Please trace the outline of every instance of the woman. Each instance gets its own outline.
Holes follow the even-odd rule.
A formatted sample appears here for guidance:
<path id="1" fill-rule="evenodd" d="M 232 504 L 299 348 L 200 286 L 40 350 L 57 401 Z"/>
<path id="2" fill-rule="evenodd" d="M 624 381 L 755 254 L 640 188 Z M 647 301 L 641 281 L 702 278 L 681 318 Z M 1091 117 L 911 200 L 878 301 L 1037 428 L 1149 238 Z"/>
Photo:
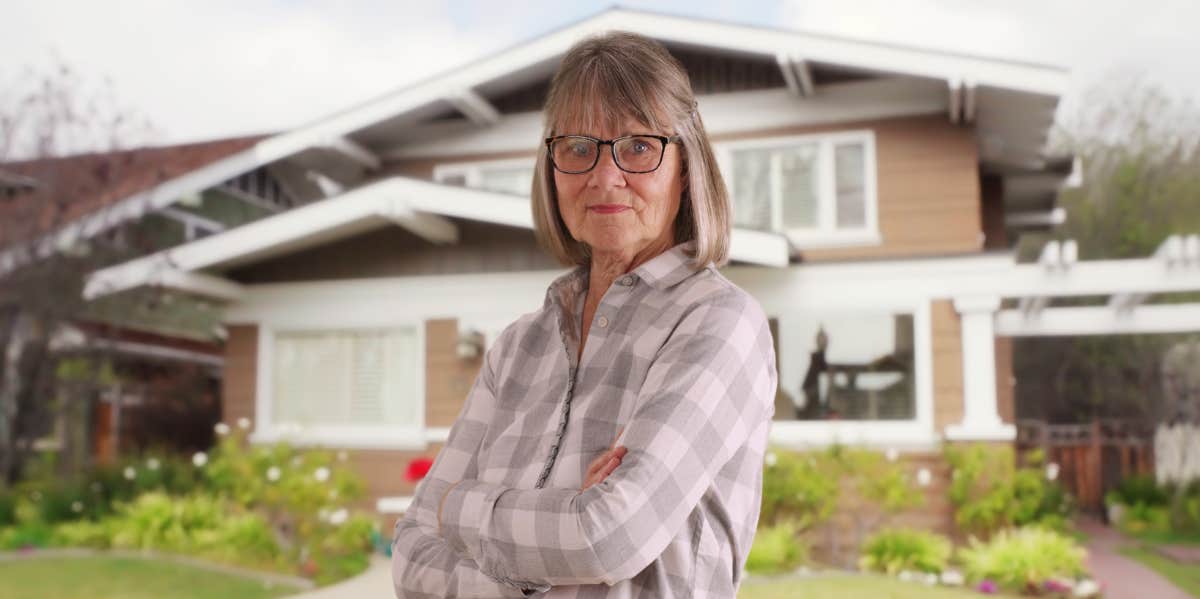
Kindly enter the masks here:
<path id="1" fill-rule="evenodd" d="M 545 109 L 546 149 L 538 158 L 532 202 L 538 238 L 547 250 L 575 269 L 550 285 L 543 307 L 508 326 L 485 355 L 481 371 L 447 440 L 397 529 L 393 545 L 393 578 L 398 597 L 734 597 L 755 530 L 760 504 L 763 459 L 777 381 L 769 325 L 758 303 L 715 270 L 727 260 L 730 230 L 728 198 L 685 71 L 660 45 L 637 35 L 618 33 L 585 40 L 569 50 L 552 82 Z"/>

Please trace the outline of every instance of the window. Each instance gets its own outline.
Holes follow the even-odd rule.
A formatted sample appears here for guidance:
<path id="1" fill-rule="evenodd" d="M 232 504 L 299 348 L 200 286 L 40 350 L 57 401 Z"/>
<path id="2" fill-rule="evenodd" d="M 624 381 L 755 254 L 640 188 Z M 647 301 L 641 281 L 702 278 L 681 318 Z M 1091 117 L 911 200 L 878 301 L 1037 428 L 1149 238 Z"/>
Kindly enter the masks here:
<path id="1" fill-rule="evenodd" d="M 528 198 L 531 194 L 534 165 L 533 159 L 521 159 L 470 163 L 438 164 L 434 169 L 434 180 L 444 184 L 461 186 L 520 196 Z"/>
<path id="2" fill-rule="evenodd" d="M 787 234 L 798 248 L 838 245 L 878 243 L 873 134 L 869 131 L 823 135 L 749 140 L 722 144 L 717 147 L 731 185 L 734 227 Z"/>
<path id="3" fill-rule="evenodd" d="M 424 406 L 418 369 L 422 363 L 420 340 L 415 326 L 370 329 L 277 331 L 274 335 L 271 361 L 270 426 L 277 430 L 295 428 L 312 433 L 320 437 L 372 428 L 390 429 L 391 433 L 422 428 Z"/>
<path id="4" fill-rule="evenodd" d="M 906 313 L 876 312 L 831 312 L 795 313 L 776 321 L 777 337 L 779 344 L 779 387 L 776 405 L 776 420 L 831 420 L 868 421 L 911 420 L 916 417 L 916 388 L 913 314 Z"/>

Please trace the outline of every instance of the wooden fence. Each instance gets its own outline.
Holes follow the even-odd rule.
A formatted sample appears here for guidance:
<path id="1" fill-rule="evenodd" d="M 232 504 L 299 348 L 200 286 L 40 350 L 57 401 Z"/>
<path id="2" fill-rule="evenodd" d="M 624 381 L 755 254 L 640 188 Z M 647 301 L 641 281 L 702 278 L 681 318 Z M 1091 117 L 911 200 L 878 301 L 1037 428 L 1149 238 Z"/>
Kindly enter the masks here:
<path id="1" fill-rule="evenodd" d="M 1082 509 L 1102 514 L 1104 495 L 1126 477 L 1154 473 L 1153 436 L 1150 429 L 1127 421 L 1111 420 L 1098 420 L 1088 424 L 1053 425 L 1040 421 L 1022 420 L 1017 423 L 1018 430 L 1017 447 L 1021 451 L 1039 448 L 1044 450 L 1047 462 L 1057 464 L 1059 481 L 1074 495 Z"/>

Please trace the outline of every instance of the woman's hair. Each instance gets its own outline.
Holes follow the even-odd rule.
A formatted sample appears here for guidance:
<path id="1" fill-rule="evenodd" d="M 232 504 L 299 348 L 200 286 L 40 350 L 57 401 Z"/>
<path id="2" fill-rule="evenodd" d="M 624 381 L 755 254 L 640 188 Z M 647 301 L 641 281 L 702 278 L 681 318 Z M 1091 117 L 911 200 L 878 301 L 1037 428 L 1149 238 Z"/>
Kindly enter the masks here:
<path id="1" fill-rule="evenodd" d="M 655 134 L 680 136 L 682 147 L 681 161 L 682 191 L 679 211 L 674 225 L 675 243 L 696 240 L 696 250 L 691 263 L 698 269 L 711 262 L 720 267 L 728 261 L 730 238 L 730 210 L 728 193 L 698 110 L 688 75 L 680 63 L 658 42 L 633 33 L 613 32 L 579 41 L 567 52 L 550 85 L 544 111 L 544 137 L 592 131 L 604 127 L 616 129 L 629 119 L 645 125 Z M 590 248 L 572 237 L 559 212 L 553 170 L 544 145 L 536 161 L 532 191 L 533 223 L 539 243 L 564 265 L 584 265 L 590 261 Z"/>

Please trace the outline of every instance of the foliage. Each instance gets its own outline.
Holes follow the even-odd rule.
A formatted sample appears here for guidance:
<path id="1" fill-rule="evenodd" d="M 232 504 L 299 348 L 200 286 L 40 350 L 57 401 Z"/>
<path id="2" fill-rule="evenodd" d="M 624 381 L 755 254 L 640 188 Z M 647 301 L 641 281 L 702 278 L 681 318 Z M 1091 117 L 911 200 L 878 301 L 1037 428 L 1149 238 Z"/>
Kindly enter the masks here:
<path id="1" fill-rule="evenodd" d="M 1069 527 L 1070 515 L 1074 509 L 1070 496 L 1055 482 L 1047 479 L 1041 452 L 1032 452 L 1027 456 L 1028 466 L 1017 468 L 1013 447 L 1007 445 L 997 446 L 976 444 L 964 446 L 947 445 L 943 452 L 952 469 L 952 477 L 948 492 L 949 498 L 956 509 L 955 520 L 960 527 L 973 534 L 987 536 L 999 529 L 1014 526 L 1036 525 L 1062 531 Z"/>
<path id="2" fill-rule="evenodd" d="M 1018 592 L 1031 591 L 1038 592 L 1047 580 L 1064 578 L 1072 580 L 1086 573 L 1084 565 L 1086 550 L 1069 536 L 1037 526 L 1001 530 L 985 544 L 972 536 L 969 548 L 960 549 L 959 555 L 969 579 L 973 581 L 994 580 L 1003 588 Z"/>
<path id="3" fill-rule="evenodd" d="M 812 453 L 806 454 L 783 450 L 770 452 L 773 459 L 764 470 L 760 523 L 771 524 L 789 520 L 802 531 L 826 521 L 835 505 L 839 490 L 837 479 L 825 475 L 819 462 L 821 455 Z"/>
<path id="4" fill-rule="evenodd" d="M 264 599 L 294 595 L 299 589 L 282 582 L 260 580 L 166 560 L 137 557 L 96 556 L 75 558 L 41 557 L 0 563 L 0 599 L 42 598 L 73 599 L 209 599 L 215 598 Z"/>
<path id="5" fill-rule="evenodd" d="M 861 569 L 895 575 L 906 570 L 940 574 L 946 567 L 952 552 L 952 546 L 949 539 L 935 533 L 908 529 L 885 529 L 875 534 L 866 541 L 859 564 Z"/>
<path id="6" fill-rule="evenodd" d="M 784 521 L 772 526 L 760 527 L 756 534 L 755 539 L 748 556 L 745 566 L 748 571 L 761 574 L 783 573 L 791 571 L 808 560 L 808 546 L 798 534 L 802 527 L 791 521 Z"/>
<path id="7" fill-rule="evenodd" d="M 1117 526 L 1125 533 L 1134 536 L 1146 533 L 1160 533 L 1165 532 L 1169 529 L 1170 515 L 1168 508 L 1160 505 L 1150 505 L 1143 503 L 1139 503 L 1127 506 Z"/>
<path id="8" fill-rule="evenodd" d="M 16 503 L 17 499 L 15 494 L 6 490 L 0 489 L 0 527 L 11 526 L 16 520 Z"/>
<path id="9" fill-rule="evenodd" d="M 1133 506 L 1139 504 L 1150 506 L 1163 506 L 1168 505 L 1170 498 L 1167 491 L 1160 487 L 1152 475 L 1137 475 L 1124 478 L 1106 496 L 1106 503 L 1118 503 L 1128 506 Z"/>

